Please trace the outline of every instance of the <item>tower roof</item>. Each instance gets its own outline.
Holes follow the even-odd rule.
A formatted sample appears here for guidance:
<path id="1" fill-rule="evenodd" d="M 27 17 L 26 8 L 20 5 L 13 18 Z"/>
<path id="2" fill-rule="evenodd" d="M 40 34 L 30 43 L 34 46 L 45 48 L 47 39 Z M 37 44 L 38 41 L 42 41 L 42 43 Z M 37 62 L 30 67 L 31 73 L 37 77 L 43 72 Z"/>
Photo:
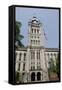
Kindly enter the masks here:
<path id="1" fill-rule="evenodd" d="M 29 22 L 33 24 L 40 24 L 40 22 L 38 18 L 34 16 L 33 15 L 32 20 L 31 18 Z"/>

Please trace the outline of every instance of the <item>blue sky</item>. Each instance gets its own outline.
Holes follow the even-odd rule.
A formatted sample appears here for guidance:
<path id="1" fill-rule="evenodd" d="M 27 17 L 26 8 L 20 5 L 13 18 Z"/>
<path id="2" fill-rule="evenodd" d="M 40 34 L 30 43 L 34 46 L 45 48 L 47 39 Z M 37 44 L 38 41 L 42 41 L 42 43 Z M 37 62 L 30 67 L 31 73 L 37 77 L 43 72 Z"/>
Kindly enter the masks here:
<path id="1" fill-rule="evenodd" d="M 55 9 L 41 9 L 43 8 L 39 9 L 35 8 L 30 8 L 16 7 L 16 21 L 20 21 L 22 23 L 21 32 L 21 33 L 24 37 L 24 40 L 23 38 L 22 42 L 26 47 L 28 43 L 28 23 L 30 19 L 32 19 L 33 16 L 35 16 L 39 19 L 42 24 L 43 22 L 43 27 L 46 34 L 46 36 L 48 40 L 46 43 L 45 47 L 54 48 L 58 48 L 59 46 L 59 10 Z"/>

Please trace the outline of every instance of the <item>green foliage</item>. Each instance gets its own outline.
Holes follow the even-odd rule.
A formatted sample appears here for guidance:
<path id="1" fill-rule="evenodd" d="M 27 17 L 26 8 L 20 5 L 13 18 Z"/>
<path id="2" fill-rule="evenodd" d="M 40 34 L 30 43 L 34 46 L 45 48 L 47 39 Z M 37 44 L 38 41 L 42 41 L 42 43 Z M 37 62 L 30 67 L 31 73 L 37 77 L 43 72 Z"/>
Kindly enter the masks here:
<path id="1" fill-rule="evenodd" d="M 22 73 L 16 72 L 16 82 L 18 83 L 22 83 L 23 82 L 23 78 Z"/>
<path id="2" fill-rule="evenodd" d="M 19 74 L 20 73 L 16 72 L 16 82 L 19 81 Z"/>
<path id="3" fill-rule="evenodd" d="M 51 57 L 50 68 L 48 70 L 49 76 L 49 78 L 52 73 L 56 73 L 58 76 L 59 78 L 59 72 L 60 74 L 59 69 L 59 53 L 56 59 L 56 65 L 54 65 L 54 62 L 52 58 Z"/>
<path id="4" fill-rule="evenodd" d="M 59 67 L 60 63 L 59 58 L 59 53 L 58 56 L 56 60 L 56 73 L 58 74 L 58 78 L 60 74 L 60 65 Z"/>
<path id="5" fill-rule="evenodd" d="M 55 67 L 54 62 L 52 58 L 51 59 L 49 63 L 50 63 L 49 67 L 50 66 L 48 70 L 49 76 L 50 78 L 51 73 L 55 72 L 56 68 L 56 65 Z"/>
<path id="6" fill-rule="evenodd" d="M 22 25 L 20 22 L 16 21 L 16 40 L 15 44 L 17 48 L 20 47 L 24 47 L 24 46 L 21 41 L 24 37 L 24 36 L 20 34 L 20 29 Z"/>

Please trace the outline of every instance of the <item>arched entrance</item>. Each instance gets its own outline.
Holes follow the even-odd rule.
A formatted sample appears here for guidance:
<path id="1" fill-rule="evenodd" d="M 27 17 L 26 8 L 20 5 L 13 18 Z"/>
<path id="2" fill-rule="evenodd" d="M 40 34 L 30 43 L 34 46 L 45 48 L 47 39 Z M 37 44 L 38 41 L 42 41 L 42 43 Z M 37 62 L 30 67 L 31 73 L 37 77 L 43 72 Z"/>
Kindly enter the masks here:
<path id="1" fill-rule="evenodd" d="M 37 74 L 37 79 L 38 81 L 41 80 L 41 73 L 39 71 Z"/>
<path id="2" fill-rule="evenodd" d="M 35 73 L 33 71 L 31 74 L 31 81 L 35 81 Z"/>

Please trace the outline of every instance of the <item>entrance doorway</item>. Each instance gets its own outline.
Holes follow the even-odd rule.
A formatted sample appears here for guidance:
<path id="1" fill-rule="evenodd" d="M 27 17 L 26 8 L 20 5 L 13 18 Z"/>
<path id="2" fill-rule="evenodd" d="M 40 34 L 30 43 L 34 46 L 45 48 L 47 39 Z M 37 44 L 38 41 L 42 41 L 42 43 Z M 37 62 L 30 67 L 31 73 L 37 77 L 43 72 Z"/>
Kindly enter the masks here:
<path id="1" fill-rule="evenodd" d="M 35 74 L 36 73 L 32 72 L 31 77 L 31 81 L 35 81 Z"/>
<path id="2" fill-rule="evenodd" d="M 38 81 L 41 80 L 41 73 L 39 71 L 37 74 L 37 79 Z"/>

